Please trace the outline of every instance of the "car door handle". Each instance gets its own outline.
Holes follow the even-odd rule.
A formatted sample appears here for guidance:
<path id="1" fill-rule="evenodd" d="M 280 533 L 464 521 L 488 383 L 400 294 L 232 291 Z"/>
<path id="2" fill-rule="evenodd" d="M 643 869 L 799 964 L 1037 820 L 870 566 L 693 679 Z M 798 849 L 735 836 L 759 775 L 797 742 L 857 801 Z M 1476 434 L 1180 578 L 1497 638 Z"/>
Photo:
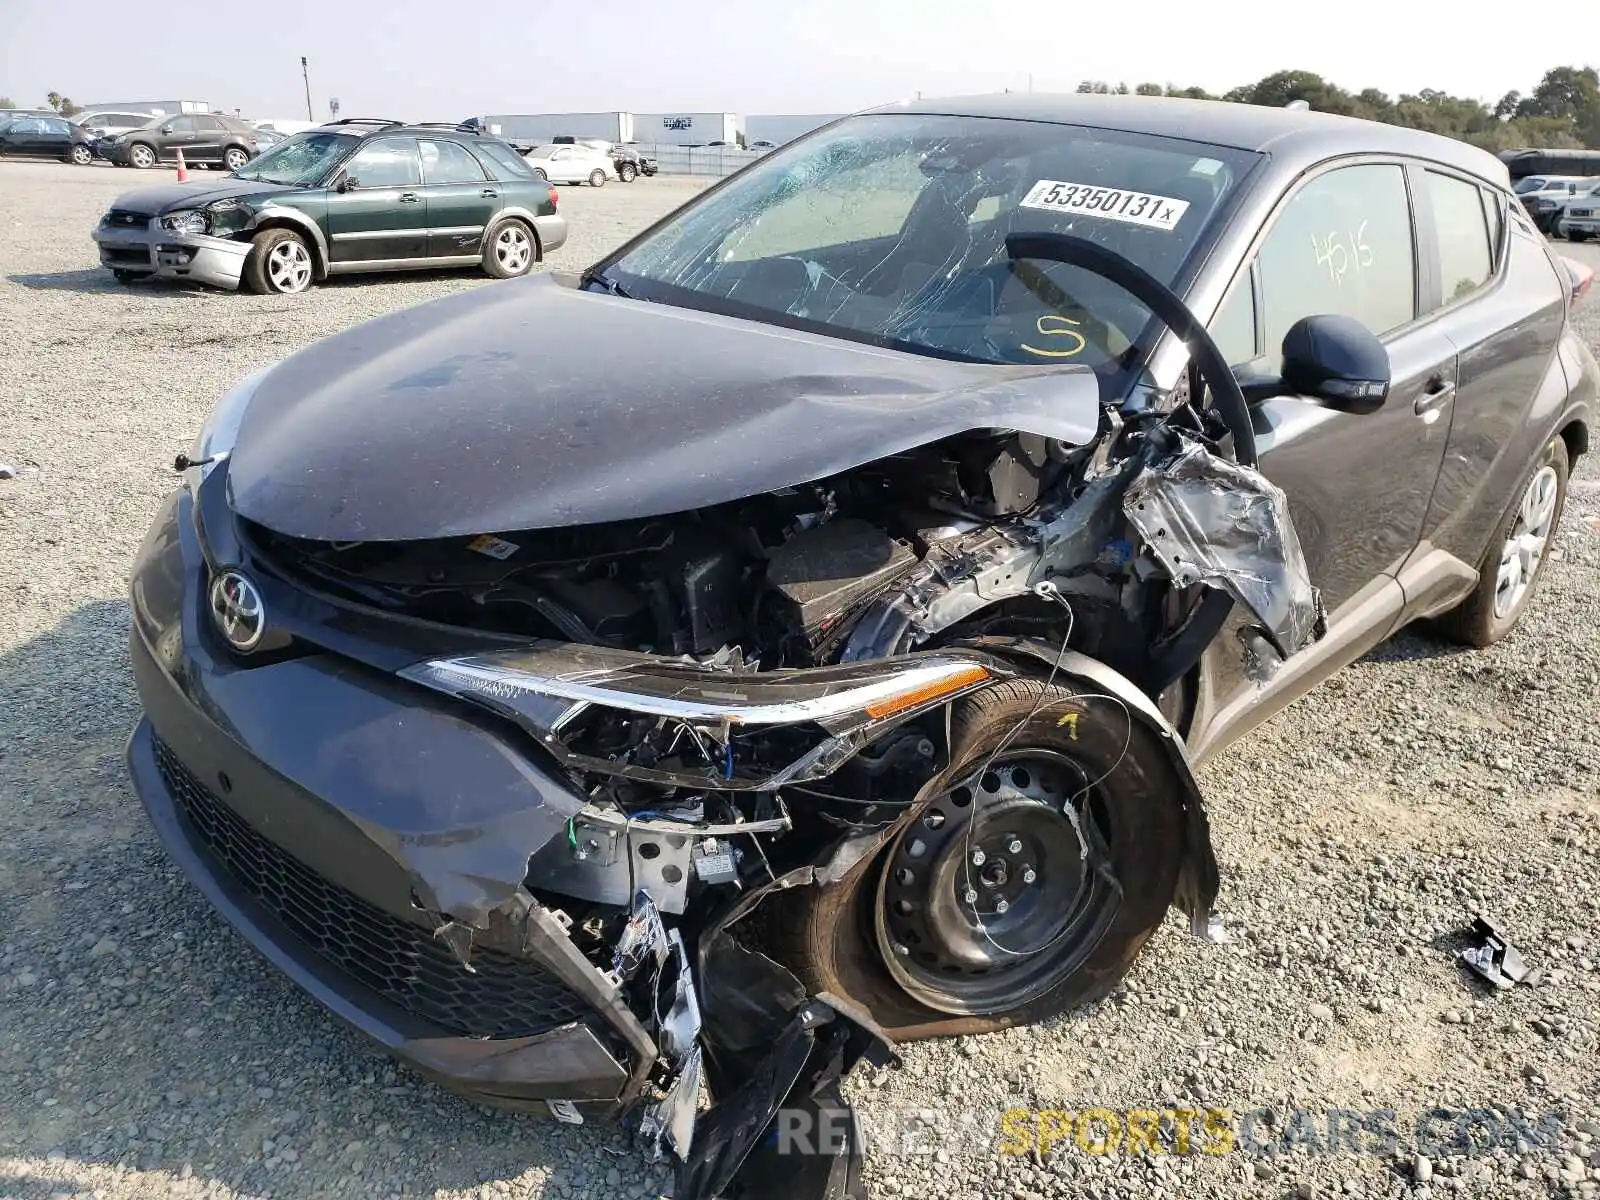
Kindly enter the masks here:
<path id="1" fill-rule="evenodd" d="M 495 198 L 498 196 L 498 192 L 492 188 L 485 188 L 481 190 L 480 195 L 485 198 Z"/>
<path id="2" fill-rule="evenodd" d="M 402 192 L 398 198 L 399 202 L 404 203 L 415 203 L 419 202 L 420 198 L 418 194 L 414 192 Z"/>
<path id="3" fill-rule="evenodd" d="M 1423 418 L 1425 422 L 1430 423 L 1437 419 L 1441 411 L 1452 400 L 1457 388 L 1456 382 L 1437 376 L 1430 380 L 1425 390 L 1414 403 L 1414 412 Z"/>

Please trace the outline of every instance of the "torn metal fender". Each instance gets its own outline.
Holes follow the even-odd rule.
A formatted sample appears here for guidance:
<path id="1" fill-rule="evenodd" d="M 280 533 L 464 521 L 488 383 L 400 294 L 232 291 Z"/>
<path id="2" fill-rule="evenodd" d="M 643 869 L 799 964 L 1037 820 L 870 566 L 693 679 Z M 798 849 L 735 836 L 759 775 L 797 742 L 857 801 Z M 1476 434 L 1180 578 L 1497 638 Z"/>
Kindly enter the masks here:
<path id="1" fill-rule="evenodd" d="M 1086 680 L 1127 705 L 1128 711 L 1160 737 L 1173 772 L 1175 791 L 1185 815 L 1184 858 L 1174 899 L 1177 906 L 1189 916 L 1191 931 L 1197 936 L 1208 937 L 1212 908 L 1220 888 L 1220 874 L 1212 845 L 1202 794 L 1195 778 L 1183 737 L 1169 722 L 1150 697 L 1125 676 L 1096 660 L 1073 650 L 1062 651 L 1058 645 L 1021 637 L 982 637 L 965 643 L 1002 655 L 1026 657 L 1071 676 Z"/>
<path id="2" fill-rule="evenodd" d="M 1281 659 L 1287 659 L 1326 633 L 1326 620 L 1320 596 L 1310 579 L 1305 558 L 1291 519 L 1286 494 L 1259 471 L 1213 455 L 1202 443 L 1183 437 L 1176 453 L 1138 471 L 1123 496 L 1122 510 L 1178 588 L 1197 583 L 1231 595 L 1259 620 L 1266 638 Z"/>

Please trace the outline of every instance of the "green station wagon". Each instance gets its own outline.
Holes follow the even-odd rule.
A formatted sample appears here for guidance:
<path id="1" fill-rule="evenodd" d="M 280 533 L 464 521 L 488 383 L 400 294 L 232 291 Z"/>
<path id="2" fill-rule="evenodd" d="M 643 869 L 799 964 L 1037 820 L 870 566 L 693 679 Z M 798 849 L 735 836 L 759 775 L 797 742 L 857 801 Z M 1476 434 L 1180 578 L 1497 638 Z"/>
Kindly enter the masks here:
<path id="1" fill-rule="evenodd" d="M 245 166 L 217 180 L 142 188 L 119 196 L 93 232 L 103 264 L 124 284 L 151 277 L 186 279 L 228 289 L 243 286 L 260 293 L 298 293 L 331 274 L 477 265 L 499 279 L 526 274 L 543 255 L 561 246 L 568 236 L 555 189 L 537 177 L 506 142 L 449 128 L 355 118 L 292 136 Z"/>

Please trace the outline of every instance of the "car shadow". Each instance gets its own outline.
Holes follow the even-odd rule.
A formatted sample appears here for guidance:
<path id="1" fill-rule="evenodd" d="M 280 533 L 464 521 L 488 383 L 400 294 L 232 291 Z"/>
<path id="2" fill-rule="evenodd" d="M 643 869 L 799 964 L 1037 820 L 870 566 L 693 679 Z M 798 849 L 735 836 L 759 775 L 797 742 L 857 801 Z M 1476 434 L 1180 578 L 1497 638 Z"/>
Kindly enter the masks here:
<path id="1" fill-rule="evenodd" d="M 1475 653 L 1474 649 L 1447 640 L 1441 635 L 1434 633 L 1425 625 L 1413 625 L 1399 632 L 1367 653 L 1360 661 L 1367 662 L 1394 662 L 1448 659 Z"/>
<path id="2" fill-rule="evenodd" d="M 454 1192 L 610 1197 L 659 1195 L 665 1182 L 613 1125 L 567 1126 L 542 1117 L 494 1111 L 459 1098 L 388 1060 L 368 1040 L 347 1029 L 256 956 L 168 861 L 127 780 L 123 747 L 140 710 L 125 650 L 130 611 L 124 601 L 97 600 L 72 609 L 57 625 L 0 653 L 0 1030 L 0 1144 L 7 1160 L 0 1172 L 0 1196 L 123 1192 L 137 1171 L 149 1173 L 135 1189 L 253 1195 L 369 1198 Z"/>
<path id="3" fill-rule="evenodd" d="M 11 274 L 6 277 L 8 281 L 24 287 L 37 290 L 99 293 L 123 290 L 125 286 L 117 282 L 109 272 L 103 268 L 50 273 L 26 274 Z"/>

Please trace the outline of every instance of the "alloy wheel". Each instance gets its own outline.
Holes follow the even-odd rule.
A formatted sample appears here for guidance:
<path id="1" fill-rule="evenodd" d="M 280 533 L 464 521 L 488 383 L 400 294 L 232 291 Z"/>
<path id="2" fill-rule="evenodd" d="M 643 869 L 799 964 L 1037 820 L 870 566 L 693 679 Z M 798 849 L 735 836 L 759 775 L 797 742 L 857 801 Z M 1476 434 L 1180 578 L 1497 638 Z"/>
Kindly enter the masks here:
<path id="1" fill-rule="evenodd" d="M 532 258 L 532 248 L 530 240 L 522 226 L 513 222 L 501 229 L 494 240 L 493 252 L 497 263 L 510 275 L 520 274 L 526 270 Z"/>
<path id="2" fill-rule="evenodd" d="M 1497 575 L 1493 611 L 1496 619 L 1503 620 L 1518 609 L 1528 595 L 1543 559 L 1554 524 L 1559 493 L 1559 480 L 1554 466 L 1544 465 L 1532 477 L 1519 504 L 1517 515 L 1503 547 Z"/>
<path id="3" fill-rule="evenodd" d="M 157 157 L 151 149 L 143 145 L 136 145 L 130 149 L 130 160 L 136 168 L 144 169 L 154 166 Z"/>
<path id="4" fill-rule="evenodd" d="M 225 152 L 225 164 L 228 170 L 236 171 L 244 167 L 249 161 L 248 156 L 241 150 L 234 148 Z"/>
<path id="5" fill-rule="evenodd" d="M 1107 859 L 1106 823 L 1097 816 L 1097 791 L 1076 761 L 1049 751 L 1029 750 L 1005 755 L 934 800 L 894 844 L 880 880 L 875 929 L 880 953 L 892 977 L 912 997 L 941 1012 L 980 1014 L 1012 1010 L 1048 992 L 1075 971 L 1100 940 L 1120 906 L 1116 888 L 1094 865 Z"/>
<path id="6" fill-rule="evenodd" d="M 77 145 L 72 148 L 71 155 L 72 161 L 78 165 L 90 165 L 94 156 L 86 145 Z"/>
<path id="7" fill-rule="evenodd" d="M 268 256 L 266 266 L 268 279 L 274 291 L 289 294 L 302 292 L 310 285 L 312 274 L 312 261 L 306 248 L 299 241 L 287 240 L 274 245 Z"/>

